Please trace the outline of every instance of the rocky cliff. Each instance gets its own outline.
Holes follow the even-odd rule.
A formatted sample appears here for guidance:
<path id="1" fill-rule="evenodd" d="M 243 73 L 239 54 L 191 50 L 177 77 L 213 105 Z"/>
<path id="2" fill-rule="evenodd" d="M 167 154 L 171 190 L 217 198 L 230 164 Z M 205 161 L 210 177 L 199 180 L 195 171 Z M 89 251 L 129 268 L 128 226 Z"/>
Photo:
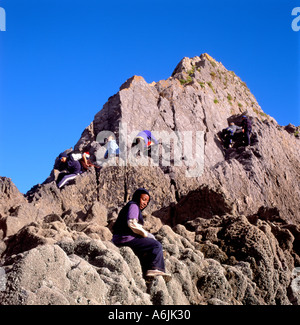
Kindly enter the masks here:
<path id="1" fill-rule="evenodd" d="M 60 191 L 51 179 L 34 186 L 24 197 L 7 177 L 0 180 L 0 243 L 2 278 L 5 285 L 0 286 L 0 304 L 123 304 L 166 305 L 175 304 L 198 305 L 223 304 L 234 305 L 263 304 L 300 304 L 300 292 L 297 269 L 300 265 L 300 228 L 299 203 L 300 199 L 299 128 L 292 125 L 282 127 L 271 117 L 264 113 L 245 83 L 237 76 L 207 54 L 198 57 L 184 58 L 178 65 L 170 78 L 149 84 L 141 77 L 135 76 L 127 80 L 95 116 L 94 120 L 83 132 L 74 149 L 80 151 L 89 150 L 95 163 L 100 164 L 102 168 L 91 168 Z M 163 245 L 167 270 L 174 276 L 168 284 L 160 277 L 149 283 L 145 282 L 138 259 L 129 248 L 118 248 L 111 243 L 111 227 L 119 211 L 138 187 L 146 187 L 153 197 L 145 213 L 146 226 Z M 153 131 L 161 142 L 159 155 L 130 160 L 130 144 L 136 132 L 146 129 Z M 240 125 L 243 114 L 250 116 L 253 126 L 250 146 L 241 145 L 239 137 L 232 148 L 224 149 L 220 133 L 231 122 Z M 115 135 L 121 150 L 121 159 L 103 162 L 105 131 Z"/>

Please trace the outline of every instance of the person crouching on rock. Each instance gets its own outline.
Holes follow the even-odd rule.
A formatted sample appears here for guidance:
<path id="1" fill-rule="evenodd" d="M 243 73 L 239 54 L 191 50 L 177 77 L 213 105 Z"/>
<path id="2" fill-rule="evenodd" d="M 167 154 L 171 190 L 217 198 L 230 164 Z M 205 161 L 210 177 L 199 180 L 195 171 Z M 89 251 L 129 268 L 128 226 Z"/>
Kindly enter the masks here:
<path id="1" fill-rule="evenodd" d="M 143 153 L 149 156 L 151 155 L 151 147 L 158 144 L 159 143 L 150 130 L 144 130 L 140 132 L 139 132 L 135 138 L 133 142 L 131 147 L 134 148 L 136 145 L 138 148 L 138 152 L 139 156 L 142 152 Z"/>
<path id="2" fill-rule="evenodd" d="M 163 276 L 168 282 L 171 278 L 172 275 L 165 273 L 165 266 L 162 245 L 152 234 L 143 229 L 144 220 L 143 219 L 142 212 L 148 205 L 150 201 L 150 194 L 145 188 L 139 188 L 134 193 L 131 201 L 128 202 L 121 210 L 113 227 L 113 236 L 112 240 L 115 245 L 120 247 L 122 246 L 126 246 L 130 247 L 140 260 L 144 276 L 147 277 Z"/>
<path id="3" fill-rule="evenodd" d="M 224 146 L 226 149 L 231 148 L 232 148 L 233 144 L 233 141 L 235 133 L 239 131 L 242 131 L 242 127 L 235 125 L 232 121 L 229 126 L 227 128 L 223 129 L 222 133 L 224 141 Z"/>
<path id="4" fill-rule="evenodd" d="M 80 174 L 83 172 L 81 163 L 77 160 L 74 159 L 72 155 L 68 155 L 65 153 L 61 153 L 59 156 L 59 160 L 66 165 L 65 166 L 65 167 L 67 171 L 65 174 L 64 172 L 60 174 L 57 181 L 57 185 L 60 189 L 69 182 L 74 179 Z"/>

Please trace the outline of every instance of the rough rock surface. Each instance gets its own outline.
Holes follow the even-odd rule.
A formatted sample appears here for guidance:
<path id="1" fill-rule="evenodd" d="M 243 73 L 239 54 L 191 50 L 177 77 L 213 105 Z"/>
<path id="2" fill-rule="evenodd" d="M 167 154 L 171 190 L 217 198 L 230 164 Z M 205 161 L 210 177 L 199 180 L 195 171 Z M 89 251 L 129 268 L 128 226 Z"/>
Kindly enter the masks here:
<path id="1" fill-rule="evenodd" d="M 231 305 L 300 304 L 299 272 L 300 260 L 300 229 L 299 203 L 300 199 L 299 128 L 292 125 L 282 127 L 271 117 L 264 113 L 247 87 L 237 76 L 207 54 L 198 57 L 182 59 L 169 79 L 149 84 L 141 77 L 135 76 L 127 80 L 95 116 L 94 121 L 86 128 L 75 146 L 76 150 L 89 150 L 97 164 L 106 150 L 99 139 L 100 131 L 110 131 L 114 133 L 123 153 L 129 154 L 130 142 L 137 132 L 144 129 L 172 134 L 180 137 L 183 132 L 191 131 L 189 144 L 197 143 L 194 137 L 197 131 L 204 131 L 204 171 L 192 178 L 189 173 L 194 171 L 194 166 L 189 165 L 184 152 L 176 152 L 176 139 L 161 148 L 162 154 L 158 161 L 148 158 L 138 160 L 138 165 L 122 158 L 114 165 L 110 162 L 103 163 L 101 169 L 92 168 L 75 179 L 72 183 L 60 190 L 51 179 L 35 186 L 25 195 L 21 194 L 9 178 L 0 177 L 0 255 L 0 304 L 26 304 L 161 305 Z M 174 276 L 167 284 L 161 277 L 149 283 L 145 282 L 138 259 L 129 248 L 119 248 L 112 244 L 111 227 L 120 210 L 138 186 L 148 188 L 152 196 L 149 207 L 145 211 L 145 226 L 163 244 L 167 271 Z M 220 132 L 232 121 L 239 125 L 243 114 L 250 116 L 253 124 L 251 146 L 246 148 L 237 141 L 235 147 L 223 150 Z M 167 165 L 170 150 L 171 163 Z"/>

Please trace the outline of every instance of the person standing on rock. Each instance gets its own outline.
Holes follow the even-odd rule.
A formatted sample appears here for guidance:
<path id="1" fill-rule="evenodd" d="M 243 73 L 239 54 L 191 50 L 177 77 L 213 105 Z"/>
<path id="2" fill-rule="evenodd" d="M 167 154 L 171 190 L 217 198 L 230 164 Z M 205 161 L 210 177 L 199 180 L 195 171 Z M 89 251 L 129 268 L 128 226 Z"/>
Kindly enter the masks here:
<path id="1" fill-rule="evenodd" d="M 244 134 L 245 142 L 245 146 L 251 145 L 250 144 L 250 137 L 252 129 L 252 125 L 250 119 L 245 115 L 243 115 L 242 118 L 242 127 Z"/>
<path id="2" fill-rule="evenodd" d="M 69 182 L 74 179 L 83 172 L 82 170 L 82 166 L 79 160 L 74 159 L 72 155 L 69 154 L 69 155 L 63 152 L 59 156 L 59 160 L 66 165 L 65 166 L 67 172 L 63 173 L 60 174 L 58 179 L 57 181 L 57 185 L 60 189 L 64 186 Z"/>
<path id="3" fill-rule="evenodd" d="M 113 227 L 113 236 L 112 240 L 115 245 L 120 247 L 127 246 L 131 248 L 140 260 L 144 276 L 147 277 L 163 276 L 167 281 L 171 279 L 171 275 L 166 273 L 162 246 L 151 233 L 147 232 L 143 227 L 144 222 L 142 212 L 148 205 L 150 200 L 150 194 L 145 188 L 139 188 L 134 193 L 131 201 L 126 204 L 121 210 Z"/>

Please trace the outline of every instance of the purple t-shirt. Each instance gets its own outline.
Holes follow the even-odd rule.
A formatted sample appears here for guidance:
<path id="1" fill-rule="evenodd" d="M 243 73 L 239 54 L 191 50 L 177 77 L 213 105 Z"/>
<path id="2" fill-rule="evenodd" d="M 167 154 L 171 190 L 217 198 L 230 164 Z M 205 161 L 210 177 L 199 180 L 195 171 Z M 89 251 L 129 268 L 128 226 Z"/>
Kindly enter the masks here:
<path id="1" fill-rule="evenodd" d="M 139 214 L 139 208 L 137 204 L 131 204 L 128 210 L 127 221 L 131 219 L 134 219 L 138 220 Z M 135 238 L 137 238 L 136 237 L 129 235 L 113 235 L 112 241 L 116 244 L 119 244 L 127 242 Z"/>

